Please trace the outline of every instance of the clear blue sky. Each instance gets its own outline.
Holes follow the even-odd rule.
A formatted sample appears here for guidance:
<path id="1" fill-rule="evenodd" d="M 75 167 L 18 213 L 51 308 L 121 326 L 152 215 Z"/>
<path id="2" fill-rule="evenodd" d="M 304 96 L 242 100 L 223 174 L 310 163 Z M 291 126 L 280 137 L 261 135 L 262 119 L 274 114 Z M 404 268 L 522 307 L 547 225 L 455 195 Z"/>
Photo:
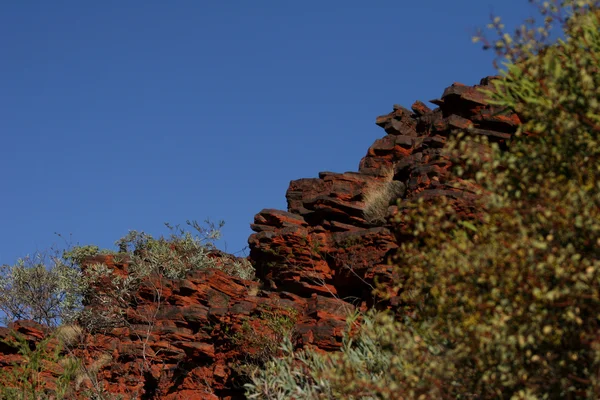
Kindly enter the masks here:
<path id="1" fill-rule="evenodd" d="M 33 1 L 1 1 L 0 21 L 0 264 L 13 264 L 18 257 L 65 243 L 53 233 L 72 234 L 73 242 L 113 248 L 113 242 L 134 228 L 156 235 L 165 233 L 163 222 L 184 223 L 186 219 L 226 220 L 220 247 L 234 253 L 246 247 L 253 216 L 263 208 L 286 209 L 285 192 L 290 180 L 317 176 L 319 171 L 355 171 L 371 143 L 385 133 L 373 123 L 376 116 L 390 112 L 394 102 L 408 107 L 417 99 L 425 101 L 441 96 L 442 90 L 456 80 L 469 85 L 494 72 L 491 55 L 469 41 L 476 28 L 488 24 L 491 11 L 505 18 L 510 26 L 535 12 L 526 0 L 432 0 L 406 1 L 304 0 L 210 1 L 206 0 Z"/>

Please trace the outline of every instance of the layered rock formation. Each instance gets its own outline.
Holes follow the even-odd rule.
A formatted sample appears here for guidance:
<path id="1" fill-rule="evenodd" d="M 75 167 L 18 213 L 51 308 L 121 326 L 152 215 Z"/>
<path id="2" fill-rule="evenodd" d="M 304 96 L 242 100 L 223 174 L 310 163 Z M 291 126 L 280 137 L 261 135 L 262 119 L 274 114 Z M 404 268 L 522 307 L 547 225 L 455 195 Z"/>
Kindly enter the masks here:
<path id="1" fill-rule="evenodd" d="M 236 278 L 214 269 L 191 272 L 185 279 L 175 280 L 156 278 L 147 280 L 136 294 L 129 308 L 125 310 L 125 323 L 120 327 L 90 334 L 68 332 L 57 336 L 67 336 L 69 351 L 63 351 L 67 357 L 74 357 L 83 360 L 85 369 L 76 380 L 77 390 L 81 398 L 104 392 L 121 395 L 125 399 L 204 399 L 241 398 L 243 381 L 237 380 L 239 366 L 245 362 L 262 362 L 261 352 L 280 346 L 281 334 L 273 323 L 280 317 L 287 317 L 294 325 L 294 340 L 298 345 L 309 344 L 328 351 L 339 349 L 346 325 L 345 318 L 354 307 L 341 300 L 316 295 L 301 297 L 292 293 L 263 290 L 263 283 Z M 15 329 L 33 344 L 50 334 L 46 328 L 31 321 L 19 321 L 9 328 L 0 328 L 0 338 L 10 338 L 10 330 Z M 0 344 L 0 370 L 8 372 L 14 362 L 21 360 L 16 348 Z M 117 263 L 113 256 L 99 256 L 89 259 L 88 263 L 103 263 L 120 274 L 126 274 L 128 261 L 124 256 Z M 50 387 L 63 370 L 62 366 L 49 364 L 44 376 Z M 102 304 L 89 304 L 92 311 L 100 311 Z M 50 344 L 50 351 L 59 343 L 55 337 Z"/>
<path id="2" fill-rule="evenodd" d="M 398 247 L 398 232 L 393 231 L 386 220 L 396 212 L 395 199 L 446 196 L 468 203 L 472 195 L 446 185 L 450 162 L 440 153 L 452 131 L 462 129 L 505 145 L 520 122 L 516 115 L 500 115 L 497 109 L 486 104 L 485 98 L 476 88 L 453 83 L 433 104 L 439 106 L 432 110 L 421 102 L 414 103 L 410 110 L 399 106 L 375 121 L 387 134 L 375 141 L 359 164 L 358 172 L 321 172 L 318 177 L 292 181 L 286 194 L 288 211 L 266 209 L 256 214 L 252 228 L 255 233 L 249 238 L 251 263 L 255 266 L 259 282 L 247 281 L 229 276 L 218 270 L 195 271 L 182 280 L 152 279 L 144 284 L 125 313 L 126 326 L 91 335 L 83 333 L 72 346 L 72 354 L 83 360 L 87 372 L 77 380 L 77 393 L 92 392 L 102 388 L 108 392 L 121 394 L 125 399 L 224 399 L 243 398 L 238 366 L 248 360 L 260 361 L 261 352 L 282 340 L 275 321 L 282 316 L 293 323 L 295 346 L 313 346 L 326 351 L 339 349 L 348 312 L 373 306 L 383 307 L 387 305 L 372 294 L 376 277 L 381 282 L 391 279 L 392 268 L 387 263 Z M 32 345 L 49 334 L 40 326 L 27 321 L 15 323 L 12 327 L 25 336 Z M 12 346 L 0 345 L 0 370 L 6 374 L 21 357 Z M 88 262 L 102 262 L 123 274 L 127 273 L 127 258 L 117 262 L 108 255 Z M 51 386 L 64 366 L 50 363 L 42 378 Z M 0 338 L 9 338 L 9 329 L 0 327 Z M 489 86 L 490 78 L 481 80 L 481 86 Z"/>
<path id="3" fill-rule="evenodd" d="M 473 197 L 470 193 L 459 191 L 445 184 L 451 162 L 441 154 L 448 137 L 455 130 L 468 130 L 469 134 L 484 136 L 504 146 L 521 122 L 516 114 L 499 114 L 499 109 L 487 104 L 478 87 L 490 88 L 490 78 L 484 78 L 479 85 L 472 87 L 456 83 L 446 89 L 440 99 L 432 100 L 438 107 L 432 110 L 419 100 L 409 109 L 396 105 L 391 113 L 377 118 L 376 123 L 384 129 L 387 135 L 375 141 L 359 164 L 358 172 L 337 173 L 323 172 L 316 178 L 292 181 L 287 192 L 288 212 L 264 209 L 255 218 L 252 228 L 256 233 L 249 238 L 252 259 L 260 279 L 272 282 L 279 289 L 292 291 L 303 296 L 314 293 L 341 298 L 360 306 L 373 306 L 377 301 L 372 294 L 375 276 L 386 282 L 391 271 L 386 258 L 398 248 L 397 232 L 392 232 L 388 223 L 370 222 L 364 217 L 369 204 L 366 194 L 392 182 L 399 182 L 405 190 L 393 199 L 402 198 L 447 196 L 466 203 Z M 397 210 L 392 203 L 385 213 L 388 218 Z"/>

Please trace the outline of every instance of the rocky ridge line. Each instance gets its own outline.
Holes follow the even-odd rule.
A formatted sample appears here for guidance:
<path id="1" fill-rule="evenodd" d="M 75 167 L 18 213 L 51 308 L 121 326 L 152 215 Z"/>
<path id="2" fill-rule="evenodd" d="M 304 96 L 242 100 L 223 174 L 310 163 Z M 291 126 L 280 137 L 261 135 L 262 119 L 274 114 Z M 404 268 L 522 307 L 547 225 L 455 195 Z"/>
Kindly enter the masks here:
<path id="1" fill-rule="evenodd" d="M 370 222 L 365 217 L 365 191 L 393 180 L 402 188 L 401 198 L 446 196 L 465 200 L 469 195 L 445 185 L 450 162 L 442 157 L 441 152 L 451 131 L 469 129 L 470 134 L 482 135 L 500 143 L 507 143 L 520 121 L 515 114 L 497 115 L 498 109 L 487 104 L 477 87 L 490 87 L 490 78 L 484 78 L 478 86 L 472 87 L 456 83 L 445 90 L 441 98 L 431 102 L 439 107 L 432 110 L 421 102 L 415 102 L 410 110 L 396 105 L 391 113 L 377 118 L 376 122 L 387 134 L 375 141 L 359 164 L 358 172 L 335 173 L 322 171 L 318 177 L 292 181 L 286 194 L 288 211 L 264 209 L 255 216 L 250 239 L 250 260 L 255 267 L 260 282 L 247 281 L 229 276 L 217 270 L 195 271 L 182 280 L 152 279 L 136 293 L 134 304 L 126 312 L 127 326 L 92 335 L 83 335 L 73 352 L 90 368 L 95 368 L 97 382 L 85 377 L 78 382 L 78 394 L 100 382 L 108 392 L 121 394 L 124 399 L 243 399 L 243 389 L 237 379 L 236 365 L 260 352 L 261 344 L 252 340 L 262 337 L 275 340 L 279 338 L 265 319 L 270 315 L 286 315 L 294 319 L 294 339 L 297 346 L 312 346 L 329 352 L 340 348 L 347 313 L 357 308 L 365 309 L 379 302 L 371 294 L 375 278 L 390 279 L 391 269 L 387 260 L 398 248 L 398 237 L 386 221 Z M 33 346 L 48 334 L 43 327 L 29 321 L 19 321 L 11 326 L 26 337 Z M 13 363 L 23 361 L 14 348 L 0 343 L 0 374 L 9 372 Z M 117 260 L 109 256 L 101 256 L 87 262 L 101 262 L 125 275 L 128 259 Z M 50 364 L 43 376 L 48 386 L 52 386 L 62 367 L 58 364 Z M 0 327 L 0 339 L 9 337 L 9 329 Z M 386 213 L 389 218 L 397 211 L 391 203 Z M 156 295 L 160 288 L 160 303 Z"/>

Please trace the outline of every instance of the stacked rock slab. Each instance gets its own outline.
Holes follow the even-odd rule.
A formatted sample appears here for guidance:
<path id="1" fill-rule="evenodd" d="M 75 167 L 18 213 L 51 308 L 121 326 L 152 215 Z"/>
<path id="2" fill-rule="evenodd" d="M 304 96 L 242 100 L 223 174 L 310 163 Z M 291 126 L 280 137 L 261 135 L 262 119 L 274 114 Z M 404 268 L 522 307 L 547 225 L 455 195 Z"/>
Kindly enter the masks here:
<path id="1" fill-rule="evenodd" d="M 352 306 L 338 299 L 316 295 L 304 299 L 291 293 L 264 291 L 261 283 L 236 278 L 214 269 L 191 272 L 185 279 L 175 280 L 154 278 L 144 282 L 128 309 L 124 310 L 125 322 L 119 327 L 88 334 L 74 340 L 62 352 L 64 357 L 75 357 L 81 361 L 84 367 L 75 380 L 77 391 L 70 398 L 85 399 L 104 391 L 125 399 L 187 399 L 191 400 L 212 399 L 243 399 L 243 382 L 237 380 L 236 366 L 259 353 L 265 341 L 279 339 L 270 328 L 267 315 L 289 316 L 295 322 L 294 339 L 298 346 L 309 344 L 325 351 L 339 350 L 346 325 L 346 316 L 353 310 Z M 10 330 L 14 329 L 26 338 L 32 346 L 48 335 L 48 329 L 31 321 L 18 321 L 8 328 L 0 328 L 0 339 L 11 339 Z M 15 364 L 22 365 L 22 358 L 16 348 L 6 345 L 0 341 L 0 385 L 4 374 L 9 374 Z M 128 259 L 122 256 L 117 260 L 109 255 L 86 260 L 89 264 L 102 263 L 121 275 L 128 269 Z M 43 377 L 45 387 L 52 389 L 63 369 L 62 364 L 48 362 Z M 88 310 L 101 311 L 102 304 L 88 304 Z M 49 345 L 51 351 L 59 344 L 54 338 Z"/>
<path id="2" fill-rule="evenodd" d="M 292 181 L 286 194 L 288 211 L 264 209 L 255 216 L 250 239 L 250 260 L 256 268 L 260 282 L 245 281 L 216 270 L 196 271 L 181 280 L 154 279 L 143 284 L 130 308 L 123 310 L 126 324 L 122 327 L 84 336 L 73 348 L 73 352 L 93 374 L 83 375 L 77 382 L 79 399 L 87 391 L 102 388 L 108 392 L 121 394 L 123 399 L 243 399 L 243 388 L 237 380 L 235 366 L 260 350 L 260 344 L 248 339 L 252 332 L 262 332 L 268 337 L 272 333 L 265 329 L 264 315 L 271 313 L 290 314 L 294 317 L 295 346 L 312 346 L 329 352 L 340 348 L 347 314 L 357 307 L 362 309 L 380 303 L 372 294 L 375 278 L 385 283 L 392 272 L 387 259 L 396 252 L 400 238 L 396 229 L 384 219 L 375 222 L 365 217 L 365 194 L 370 188 L 389 181 L 396 182 L 404 189 L 398 198 L 447 196 L 460 201 L 469 201 L 473 194 L 455 189 L 446 183 L 450 162 L 440 153 L 453 130 L 465 130 L 474 135 L 482 135 L 505 146 L 520 122 L 516 114 L 499 114 L 499 110 L 487 104 L 478 87 L 490 87 L 490 78 L 484 78 L 479 85 L 471 87 L 455 83 L 445 90 L 441 98 L 431 102 L 439 107 L 432 110 L 421 102 L 414 103 L 410 110 L 396 105 L 391 113 L 376 119 L 387 135 L 375 141 L 359 164 L 358 172 L 335 173 L 322 171 L 318 177 Z M 43 326 L 22 320 L 12 325 L 33 345 L 48 334 Z M 23 360 L 15 349 L 0 342 L 0 377 Z M 117 262 L 112 256 L 103 256 L 87 262 L 101 262 L 122 275 L 127 275 L 128 259 L 121 257 Z M 51 388 L 61 371 L 60 363 L 48 366 L 42 377 Z M 9 337 L 9 329 L 0 327 L 0 339 Z M 397 211 L 391 203 L 386 216 Z M 89 311 L 102 305 L 88 304 Z M 222 262 L 229 262 L 233 259 L 227 255 Z"/>
<path id="3" fill-rule="evenodd" d="M 391 171 L 393 180 L 401 182 L 407 190 L 400 198 L 447 196 L 464 201 L 472 200 L 472 193 L 456 190 L 445 183 L 451 163 L 441 152 L 450 134 L 458 129 L 473 135 L 481 135 L 504 146 L 514 133 L 520 122 L 516 114 L 500 113 L 500 109 L 488 104 L 479 88 L 491 89 L 491 77 L 481 79 L 480 84 L 472 87 L 456 83 L 446 89 L 441 98 L 430 102 L 439 106 L 433 110 L 420 101 L 415 102 L 410 110 L 396 105 L 391 113 L 377 118 L 376 123 L 385 130 L 386 136 L 376 140 L 360 162 L 358 172 L 337 173 L 321 172 L 319 177 L 292 181 L 286 194 L 288 211 L 265 209 L 256 215 L 252 229 L 256 232 L 249 238 L 250 256 L 255 264 L 259 278 L 282 290 L 305 296 L 315 293 L 325 296 L 337 297 L 361 306 L 372 306 L 374 302 L 372 291 L 376 275 L 383 281 L 389 278 L 388 256 L 398 247 L 398 238 L 386 223 L 369 223 L 365 218 L 365 192 L 371 184 L 388 179 Z M 389 217 L 396 209 L 392 204 L 387 212 Z"/>

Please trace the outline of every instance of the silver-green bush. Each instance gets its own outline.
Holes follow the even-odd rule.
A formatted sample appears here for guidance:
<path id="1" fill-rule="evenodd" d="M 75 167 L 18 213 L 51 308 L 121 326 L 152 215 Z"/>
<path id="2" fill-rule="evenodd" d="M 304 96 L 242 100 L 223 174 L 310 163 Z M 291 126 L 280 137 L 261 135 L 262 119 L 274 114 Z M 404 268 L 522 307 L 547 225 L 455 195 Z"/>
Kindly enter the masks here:
<path id="1" fill-rule="evenodd" d="M 392 315 L 370 311 L 364 314 L 356 314 L 348 318 L 348 325 L 340 352 L 325 353 L 309 349 L 295 351 L 289 338 L 284 339 L 282 347 L 283 356 L 270 361 L 251 375 L 251 383 L 246 385 L 248 398 L 263 399 L 343 399 L 356 400 L 416 398 L 421 394 L 426 394 L 433 398 L 441 394 L 434 385 L 425 384 L 421 377 L 414 376 L 414 367 L 423 363 L 435 363 L 437 355 L 443 350 L 439 338 L 434 339 L 426 330 L 420 331 L 409 325 L 395 321 Z"/>
<path id="2" fill-rule="evenodd" d="M 48 257 L 42 253 L 19 260 L 15 265 L 0 265 L 0 311 L 4 312 L 3 323 L 7 323 L 19 319 L 29 319 L 50 326 L 56 326 L 63 322 L 73 321 L 82 309 L 80 284 L 82 283 L 80 270 L 69 266 L 60 257 Z"/>

